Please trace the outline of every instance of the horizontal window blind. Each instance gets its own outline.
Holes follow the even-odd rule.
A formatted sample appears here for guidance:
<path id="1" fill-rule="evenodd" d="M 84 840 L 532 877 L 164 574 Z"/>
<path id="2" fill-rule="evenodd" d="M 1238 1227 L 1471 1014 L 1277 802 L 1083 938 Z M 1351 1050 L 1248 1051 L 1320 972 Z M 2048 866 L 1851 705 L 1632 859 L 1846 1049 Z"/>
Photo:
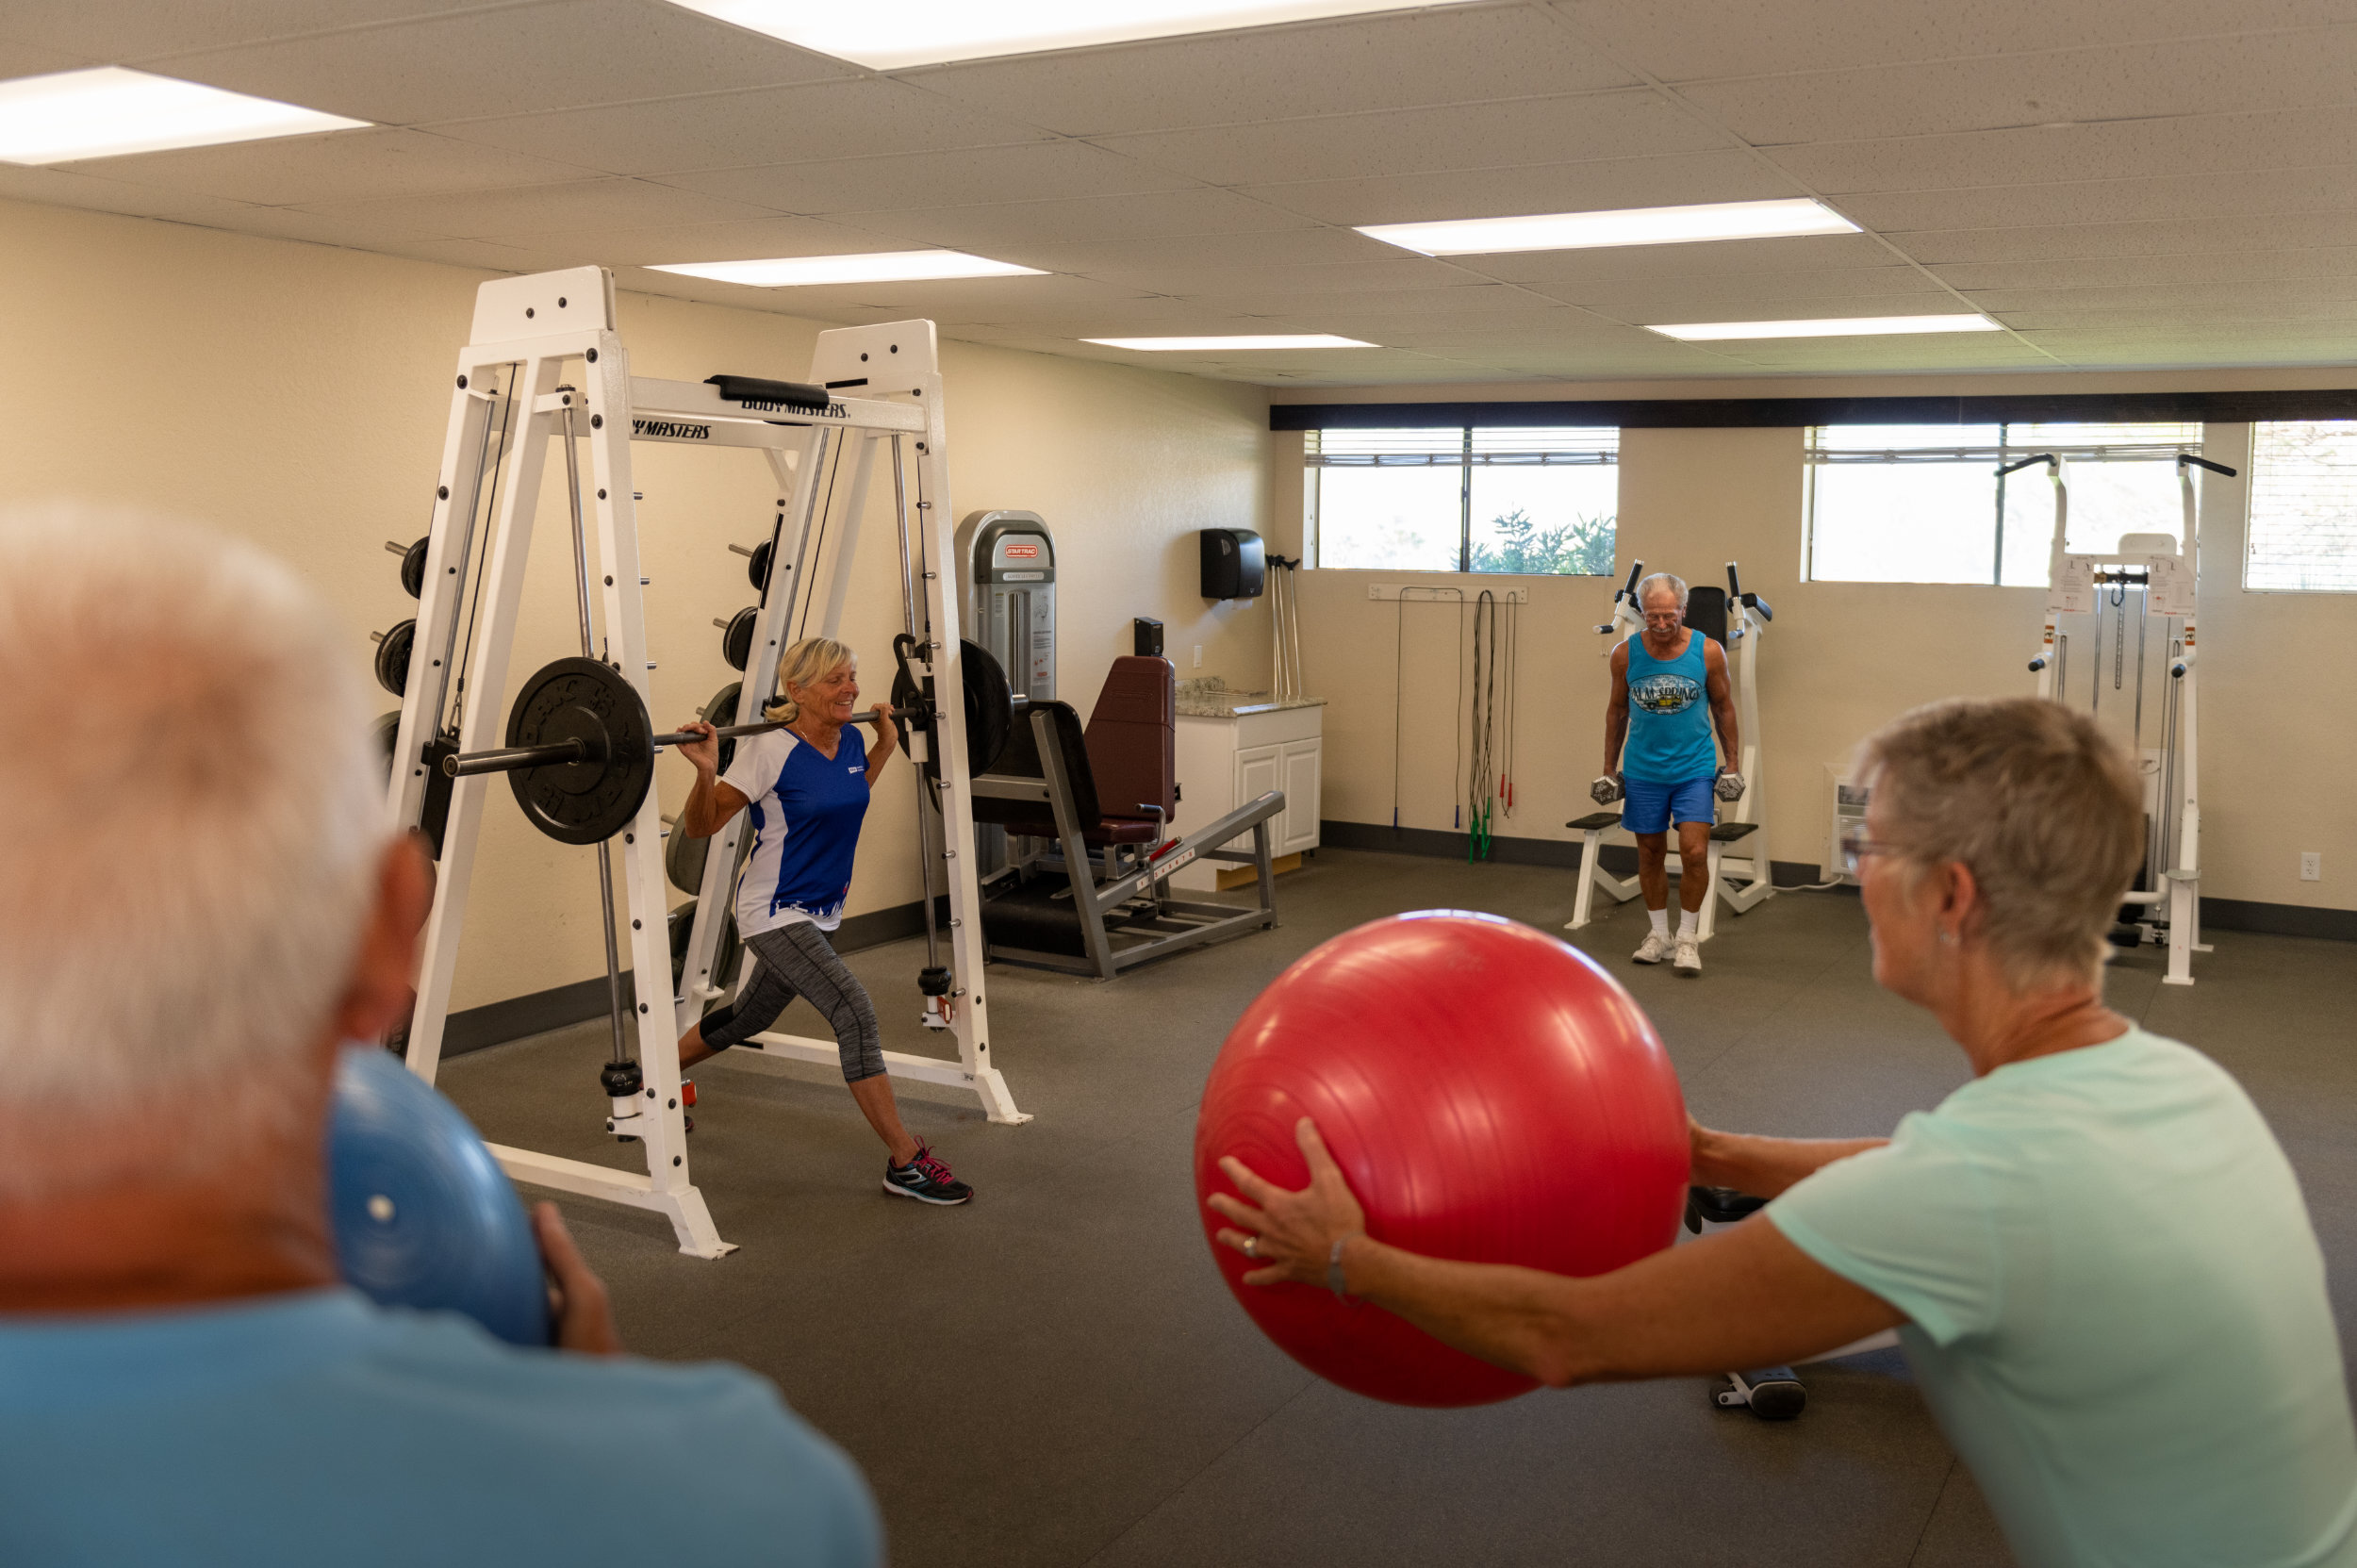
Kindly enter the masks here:
<path id="1" fill-rule="evenodd" d="M 1385 430 L 1323 430 L 1305 433 L 1305 459 L 1310 466 L 1326 468 L 1392 467 L 1594 466 L 1618 463 L 1619 431 L 1611 428 L 1564 428 L 1475 427 Z"/>
<path id="2" fill-rule="evenodd" d="M 2254 426 L 2245 580 L 2248 589 L 2357 591 L 2357 421 L 2281 421 Z"/>

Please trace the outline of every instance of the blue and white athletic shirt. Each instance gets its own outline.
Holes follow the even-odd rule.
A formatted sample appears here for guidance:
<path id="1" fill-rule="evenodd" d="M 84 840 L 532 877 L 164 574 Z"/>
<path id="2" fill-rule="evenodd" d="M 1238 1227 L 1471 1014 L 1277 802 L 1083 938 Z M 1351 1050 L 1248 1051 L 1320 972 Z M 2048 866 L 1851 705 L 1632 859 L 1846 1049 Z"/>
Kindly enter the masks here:
<path id="1" fill-rule="evenodd" d="M 855 725 L 843 728 L 834 758 L 827 758 L 792 731 L 779 731 L 740 740 L 723 781 L 745 796 L 755 842 L 737 880 L 734 906 L 742 937 L 805 920 L 829 933 L 838 928 L 850 883 L 858 836 L 870 799 L 864 735 Z"/>

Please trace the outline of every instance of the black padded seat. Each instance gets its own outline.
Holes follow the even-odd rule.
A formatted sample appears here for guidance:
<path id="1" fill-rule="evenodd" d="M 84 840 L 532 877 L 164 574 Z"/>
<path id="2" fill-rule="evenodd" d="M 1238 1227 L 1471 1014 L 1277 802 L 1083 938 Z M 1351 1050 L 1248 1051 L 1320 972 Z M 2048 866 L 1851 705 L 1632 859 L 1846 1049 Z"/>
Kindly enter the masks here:
<path id="1" fill-rule="evenodd" d="M 1748 822 L 1729 822 L 1713 825 L 1708 835 L 1711 840 L 1723 843 L 1739 840 L 1756 831 L 1759 824 Z"/>
<path id="2" fill-rule="evenodd" d="M 1061 701 L 1033 701 L 1029 712 L 1048 714 L 1059 758 L 1071 787 L 1074 812 L 1085 844 L 1094 847 L 1157 843 L 1176 808 L 1175 745 L 1175 676 L 1164 659 L 1127 656 L 1116 659 L 1084 732 L 1072 706 Z M 1052 815 L 1038 802 L 1009 801 L 977 795 L 974 800 L 977 820 L 999 824 L 1012 834 L 1048 839 L 1058 836 Z M 1020 717 L 1007 750 L 990 770 L 994 775 L 1045 779 L 1030 718 Z"/>
<path id="3" fill-rule="evenodd" d="M 1622 813 L 1615 811 L 1603 811 L 1566 822 L 1567 830 L 1584 833 L 1618 826 L 1622 820 Z"/>

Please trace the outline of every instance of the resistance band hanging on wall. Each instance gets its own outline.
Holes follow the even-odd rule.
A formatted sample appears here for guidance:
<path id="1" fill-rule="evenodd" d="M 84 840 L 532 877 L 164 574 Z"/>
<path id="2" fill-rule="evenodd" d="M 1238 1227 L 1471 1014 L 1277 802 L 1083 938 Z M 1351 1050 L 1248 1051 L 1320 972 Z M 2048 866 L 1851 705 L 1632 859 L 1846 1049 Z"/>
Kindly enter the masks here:
<path id="1" fill-rule="evenodd" d="M 1455 603 L 1459 609 L 1451 782 L 1454 799 L 1450 827 L 1470 832 L 1469 860 L 1488 859 L 1493 852 L 1495 822 L 1513 814 L 1515 803 L 1512 776 L 1518 674 L 1518 612 L 1526 589 L 1480 589 L 1476 600 L 1457 586 L 1377 585 L 1369 588 L 1369 598 L 1394 602 L 1393 829 L 1400 830 L 1404 726 L 1405 607 L 1409 602 Z M 1472 684 L 1468 688 L 1465 663 L 1468 647 L 1473 658 Z M 1468 691 L 1473 699 L 1470 718 L 1467 713 Z"/>

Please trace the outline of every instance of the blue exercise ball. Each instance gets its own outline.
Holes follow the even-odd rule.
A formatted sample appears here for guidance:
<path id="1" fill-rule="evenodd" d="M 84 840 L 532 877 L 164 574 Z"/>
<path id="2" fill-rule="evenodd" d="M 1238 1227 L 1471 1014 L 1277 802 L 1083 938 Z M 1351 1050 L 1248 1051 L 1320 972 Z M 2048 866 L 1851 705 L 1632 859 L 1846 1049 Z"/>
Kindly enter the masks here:
<path id="1" fill-rule="evenodd" d="M 547 1346 L 552 1339 L 542 1263 L 522 1202 L 481 1138 L 455 1107 L 381 1048 L 355 1046 L 344 1049 L 338 1066 L 329 1144 L 332 1214 L 342 1278 L 382 1305 L 463 1312 L 503 1340 L 521 1345 Z"/>

